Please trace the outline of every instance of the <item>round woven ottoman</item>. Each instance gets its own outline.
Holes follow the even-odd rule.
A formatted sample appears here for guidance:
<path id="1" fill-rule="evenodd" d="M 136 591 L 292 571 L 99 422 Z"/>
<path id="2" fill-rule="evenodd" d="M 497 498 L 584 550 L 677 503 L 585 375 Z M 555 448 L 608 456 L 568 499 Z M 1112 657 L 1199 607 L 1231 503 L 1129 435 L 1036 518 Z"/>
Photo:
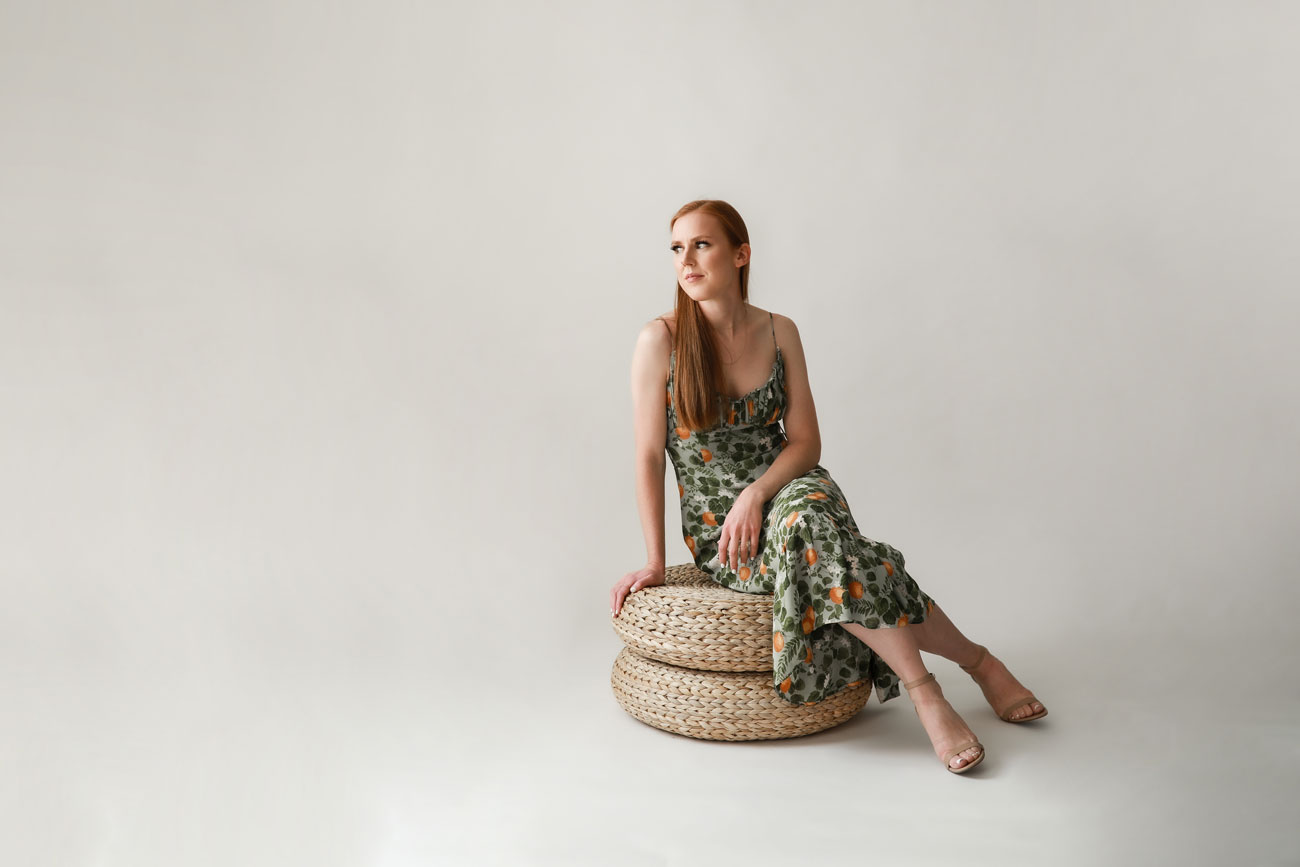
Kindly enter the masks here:
<path id="1" fill-rule="evenodd" d="M 700 739 L 742 741 L 797 737 L 829 729 L 855 716 L 866 704 L 872 687 L 864 680 L 812 705 L 794 705 L 777 696 L 771 682 L 773 595 L 744 593 L 720 586 L 691 563 L 667 567 L 664 585 L 644 588 L 628 596 L 612 626 L 625 645 L 616 656 L 610 681 L 617 701 L 632 716 L 659 729 Z"/>

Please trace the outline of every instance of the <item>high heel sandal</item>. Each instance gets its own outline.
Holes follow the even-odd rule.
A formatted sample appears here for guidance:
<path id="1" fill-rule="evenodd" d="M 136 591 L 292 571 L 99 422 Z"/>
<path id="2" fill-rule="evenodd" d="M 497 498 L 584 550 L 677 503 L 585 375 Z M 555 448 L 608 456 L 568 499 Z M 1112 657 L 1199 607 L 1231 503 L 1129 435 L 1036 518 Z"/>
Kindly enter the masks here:
<path id="1" fill-rule="evenodd" d="M 978 740 L 972 739 L 949 750 L 942 756 L 941 760 L 948 771 L 957 774 L 965 773 L 982 762 L 985 756 L 984 747 Z M 977 757 L 960 767 L 953 767 L 949 764 L 953 758 L 963 751 L 972 747 L 977 747 L 981 750 Z M 924 676 L 902 684 L 904 688 L 908 690 L 910 699 L 913 689 L 933 681 L 940 690 L 940 697 L 942 697 L 942 691 L 933 673 L 928 673 Z M 919 717 L 919 711 L 913 701 L 913 708 Z"/>
<path id="2" fill-rule="evenodd" d="M 1023 723 L 1039 719 L 1047 715 L 1047 710 L 1045 705 L 1042 710 L 1030 715 L 1016 718 L 1010 717 L 1010 713 L 1022 707 L 1029 706 L 1036 702 L 1042 704 L 1031 692 L 1025 695 L 1014 699 L 1000 711 L 996 711 L 999 718 L 1009 723 Z M 962 669 L 972 676 L 981 689 L 988 701 L 993 704 L 984 684 L 975 672 L 984 661 L 988 654 L 987 647 L 979 645 L 980 653 L 975 662 L 969 666 L 958 664 Z"/>

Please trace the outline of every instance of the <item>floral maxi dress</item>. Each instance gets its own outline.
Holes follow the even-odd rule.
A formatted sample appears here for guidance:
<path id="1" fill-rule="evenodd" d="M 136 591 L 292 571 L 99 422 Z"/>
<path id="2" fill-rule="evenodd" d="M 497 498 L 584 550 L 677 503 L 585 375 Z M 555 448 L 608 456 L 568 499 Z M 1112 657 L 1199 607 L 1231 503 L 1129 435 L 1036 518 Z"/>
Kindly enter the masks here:
<path id="1" fill-rule="evenodd" d="M 778 696 L 793 704 L 813 704 L 867 678 L 881 703 L 900 695 L 898 675 L 864 643 L 837 624 L 851 622 L 871 629 L 892 628 L 923 622 L 934 602 L 904 569 L 904 557 L 896 548 L 861 535 L 838 485 L 820 463 L 786 485 L 764 505 L 757 557 L 734 570 L 716 561 L 718 539 L 728 511 L 738 495 L 767 470 L 788 442 L 780 424 L 786 404 L 783 357 L 779 345 L 768 382 L 738 398 L 725 397 L 724 420 L 708 430 L 690 430 L 680 425 L 673 404 L 673 350 L 667 384 L 667 451 L 677 478 L 684 540 L 696 565 L 719 584 L 740 592 L 773 594 L 772 654 L 773 686 Z"/>

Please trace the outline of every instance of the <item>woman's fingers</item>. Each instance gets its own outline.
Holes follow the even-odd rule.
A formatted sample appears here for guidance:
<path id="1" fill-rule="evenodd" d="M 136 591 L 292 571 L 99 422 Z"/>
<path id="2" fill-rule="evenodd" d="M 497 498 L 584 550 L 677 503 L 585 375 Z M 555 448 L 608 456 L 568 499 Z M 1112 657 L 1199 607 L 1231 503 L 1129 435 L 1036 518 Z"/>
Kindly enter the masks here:
<path id="1" fill-rule="evenodd" d="M 621 610 L 621 606 L 627 594 L 631 589 L 631 585 L 623 584 L 627 579 L 631 577 L 633 573 L 628 573 L 611 589 L 611 610 L 615 615 Z"/>
<path id="2" fill-rule="evenodd" d="M 628 573 L 613 589 L 611 597 L 611 611 L 616 615 L 621 612 L 621 608 L 628 595 L 637 591 L 650 576 L 636 577 L 638 573 Z M 624 584 L 628 579 L 632 579 L 629 583 Z"/>
<path id="3" fill-rule="evenodd" d="M 720 536 L 719 541 L 719 552 L 717 558 L 720 565 L 735 570 L 741 563 L 751 561 L 757 554 L 758 545 L 756 532 L 745 536 L 738 532 L 724 539 Z"/>
<path id="4" fill-rule="evenodd" d="M 757 554 L 757 537 L 753 531 L 741 533 L 741 540 L 737 545 L 732 556 L 732 569 L 734 570 L 742 563 L 746 563 L 752 560 Z"/>
<path id="5" fill-rule="evenodd" d="M 720 565 L 735 571 L 740 564 L 752 560 L 758 555 L 759 537 L 759 527 L 755 525 L 748 528 L 734 529 L 725 525 L 719 536 L 717 560 Z"/>

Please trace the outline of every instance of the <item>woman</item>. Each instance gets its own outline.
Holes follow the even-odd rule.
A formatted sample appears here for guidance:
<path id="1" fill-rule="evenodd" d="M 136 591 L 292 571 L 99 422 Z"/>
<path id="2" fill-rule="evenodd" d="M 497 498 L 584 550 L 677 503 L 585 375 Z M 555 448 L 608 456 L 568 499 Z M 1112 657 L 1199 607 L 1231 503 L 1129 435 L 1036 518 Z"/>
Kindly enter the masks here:
<path id="1" fill-rule="evenodd" d="M 677 476 L 684 537 L 696 565 L 724 587 L 774 596 L 773 685 L 779 697 L 796 704 L 814 703 L 868 678 L 882 703 L 899 695 L 900 678 L 937 754 L 950 772 L 963 773 L 983 761 L 984 749 L 926 670 L 919 651 L 941 655 L 970 672 L 1001 719 L 1018 723 L 1040 718 L 1048 712 L 987 649 L 968 640 L 905 570 L 902 553 L 859 533 L 843 494 L 820 461 L 820 435 L 799 334 L 794 322 L 748 304 L 750 246 L 744 220 L 726 201 L 698 200 L 683 206 L 669 223 L 678 281 L 675 312 L 649 321 L 638 336 L 632 366 L 638 501 L 648 552 L 647 565 L 620 578 L 611 591 L 611 614 L 617 616 L 628 593 L 666 582 L 662 486 L 667 450 Z"/>

